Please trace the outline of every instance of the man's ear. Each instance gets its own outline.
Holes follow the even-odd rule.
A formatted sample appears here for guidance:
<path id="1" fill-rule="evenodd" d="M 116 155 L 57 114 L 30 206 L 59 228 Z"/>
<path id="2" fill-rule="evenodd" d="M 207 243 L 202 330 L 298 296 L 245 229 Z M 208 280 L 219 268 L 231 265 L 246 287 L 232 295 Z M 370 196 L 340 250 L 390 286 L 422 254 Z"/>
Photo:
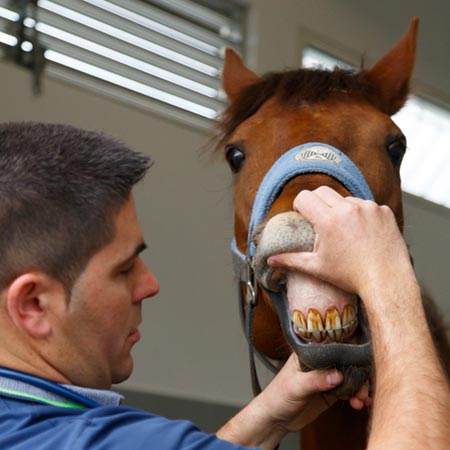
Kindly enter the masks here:
<path id="1" fill-rule="evenodd" d="M 65 292 L 62 284 L 46 274 L 39 272 L 29 272 L 19 276 L 13 280 L 7 289 L 6 296 L 6 309 L 12 321 L 19 330 L 34 338 L 43 339 L 51 335 L 52 329 L 52 320 L 54 309 L 61 305 L 61 301 L 65 302 Z"/>

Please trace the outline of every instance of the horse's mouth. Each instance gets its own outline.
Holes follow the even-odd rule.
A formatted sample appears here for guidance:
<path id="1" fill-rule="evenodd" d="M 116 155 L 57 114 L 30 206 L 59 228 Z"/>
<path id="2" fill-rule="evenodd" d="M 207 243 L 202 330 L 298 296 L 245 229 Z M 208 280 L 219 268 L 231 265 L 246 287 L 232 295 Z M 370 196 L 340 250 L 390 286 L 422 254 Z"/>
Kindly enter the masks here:
<path id="1" fill-rule="evenodd" d="M 276 308 L 285 337 L 292 349 L 298 356 L 303 367 L 311 369 L 322 369 L 336 366 L 345 374 L 345 380 L 339 391 L 352 396 L 370 374 L 371 358 L 370 335 L 362 303 L 357 296 L 345 292 L 325 282 L 305 274 L 271 267 L 267 265 L 267 259 L 272 255 L 289 251 L 313 251 L 314 233 L 310 225 L 296 213 L 289 212 L 275 216 L 260 229 L 260 235 L 255 239 L 256 251 L 254 262 L 254 270 L 259 282 Z"/>
<path id="2" fill-rule="evenodd" d="M 278 292 L 271 291 L 265 289 L 276 309 L 279 317 L 283 333 L 293 352 L 297 354 L 302 370 L 321 369 L 336 367 L 344 374 L 344 382 L 335 389 L 336 394 L 343 398 L 353 396 L 371 375 L 371 350 L 370 335 L 362 303 L 358 298 L 352 297 L 352 304 L 346 304 L 341 310 L 336 306 L 329 307 L 324 314 L 310 307 L 306 315 L 298 309 L 292 309 L 288 291 L 285 285 L 281 285 Z"/>
<path id="3" fill-rule="evenodd" d="M 364 342 L 364 336 L 360 334 L 360 322 L 365 319 L 361 313 L 362 305 L 357 297 L 325 282 L 304 273 L 268 266 L 267 260 L 271 255 L 288 251 L 313 251 L 315 235 L 311 225 L 296 212 L 290 211 L 277 215 L 260 225 L 255 231 L 253 237 L 256 247 L 254 266 L 255 273 L 260 283 L 273 300 L 272 292 L 283 292 L 283 304 L 289 315 L 289 325 L 295 335 L 301 343 L 318 344 L 343 343 L 356 345 Z"/>
<path id="4" fill-rule="evenodd" d="M 267 289 L 267 285 L 262 285 L 277 308 L 277 312 L 286 318 L 282 323 L 283 327 L 289 326 L 292 335 L 297 340 L 299 344 L 313 346 L 317 345 L 340 344 L 356 346 L 367 342 L 366 324 L 363 306 L 359 298 L 355 295 L 349 294 L 329 284 L 302 273 L 287 273 L 281 274 L 277 271 L 271 270 L 272 277 L 277 279 L 278 288 L 276 290 L 274 281 L 269 282 L 270 290 Z M 272 291 L 279 291 L 277 297 Z M 266 276 L 264 283 L 268 282 Z"/>
<path id="5" fill-rule="evenodd" d="M 356 297 L 324 282 L 302 273 L 288 273 L 282 278 L 286 286 L 290 317 L 294 333 L 305 342 L 322 344 L 333 343 L 357 343 L 355 333 L 358 327 L 358 302 Z"/>

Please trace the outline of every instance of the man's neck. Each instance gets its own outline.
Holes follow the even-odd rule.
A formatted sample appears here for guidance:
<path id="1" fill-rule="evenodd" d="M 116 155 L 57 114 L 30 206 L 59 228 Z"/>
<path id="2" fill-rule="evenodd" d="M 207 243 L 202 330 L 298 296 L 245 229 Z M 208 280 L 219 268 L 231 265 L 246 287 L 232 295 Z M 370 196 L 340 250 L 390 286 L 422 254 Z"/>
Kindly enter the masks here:
<path id="1" fill-rule="evenodd" d="M 47 360 L 43 354 L 43 352 L 32 343 L 23 335 L 18 333 L 2 321 L 0 325 L 2 331 L 0 335 L 0 366 L 28 373 L 34 375 L 62 384 L 74 384 L 49 362 Z"/>

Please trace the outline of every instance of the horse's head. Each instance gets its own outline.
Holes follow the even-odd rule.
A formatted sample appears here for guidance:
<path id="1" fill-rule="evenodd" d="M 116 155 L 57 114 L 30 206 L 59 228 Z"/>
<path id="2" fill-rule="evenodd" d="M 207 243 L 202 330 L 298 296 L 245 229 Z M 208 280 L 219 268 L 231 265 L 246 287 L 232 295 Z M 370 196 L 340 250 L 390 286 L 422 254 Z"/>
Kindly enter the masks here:
<path id="1" fill-rule="evenodd" d="M 230 104 L 220 123 L 226 158 L 233 173 L 236 248 L 247 255 L 249 225 L 257 191 L 265 175 L 279 158 L 291 149 L 307 143 L 323 143 L 335 154 L 341 152 L 352 161 L 363 175 L 377 203 L 388 205 L 394 212 L 401 228 L 403 220 L 399 168 L 406 146 L 405 137 L 389 117 L 402 107 L 407 98 L 412 70 L 414 66 L 417 20 L 413 19 L 407 33 L 399 43 L 370 69 L 353 72 L 336 69 L 332 71 L 303 69 L 259 76 L 250 71 L 233 51 L 228 49 L 223 74 L 223 87 L 229 98 Z M 335 364 L 347 371 L 345 392 L 354 392 L 368 375 L 367 361 L 360 364 L 352 357 L 363 348 L 370 349 L 369 336 L 365 330 L 363 309 L 354 295 L 302 274 L 289 274 L 285 280 L 288 301 L 283 306 L 289 330 L 284 329 L 289 345 L 283 334 L 276 308 L 267 294 L 268 289 L 260 290 L 254 321 L 254 343 L 259 352 L 274 360 L 284 360 L 295 347 L 313 350 L 305 365 L 313 368 L 331 364 L 329 353 L 339 353 Z M 302 190 L 327 185 L 344 195 L 351 195 L 349 188 L 335 177 L 324 173 L 302 173 L 287 180 L 275 194 L 257 234 L 269 243 L 263 258 L 269 255 L 272 241 L 275 252 L 292 251 L 292 229 L 296 229 L 296 235 L 306 233 L 303 223 L 294 213 L 282 214 L 291 211 L 294 198 Z M 325 364 L 321 354 L 323 348 L 328 355 Z M 370 352 L 363 358 L 370 360 Z"/>

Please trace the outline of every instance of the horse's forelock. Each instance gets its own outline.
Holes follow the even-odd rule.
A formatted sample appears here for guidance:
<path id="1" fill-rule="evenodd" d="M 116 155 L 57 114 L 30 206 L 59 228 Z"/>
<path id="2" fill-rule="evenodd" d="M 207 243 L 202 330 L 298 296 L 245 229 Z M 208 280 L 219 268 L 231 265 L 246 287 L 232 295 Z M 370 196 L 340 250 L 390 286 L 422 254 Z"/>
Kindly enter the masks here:
<path id="1" fill-rule="evenodd" d="M 253 84 L 242 90 L 237 99 L 226 108 L 218 121 L 219 137 L 219 147 L 223 144 L 240 124 L 257 112 L 262 105 L 271 97 L 276 97 L 282 104 L 298 106 L 303 102 L 314 103 L 343 93 L 370 100 L 373 93 L 367 76 L 367 72 L 363 70 L 358 72 L 336 68 L 332 71 L 317 69 L 302 69 L 271 73 L 264 75 L 257 83 Z"/>

